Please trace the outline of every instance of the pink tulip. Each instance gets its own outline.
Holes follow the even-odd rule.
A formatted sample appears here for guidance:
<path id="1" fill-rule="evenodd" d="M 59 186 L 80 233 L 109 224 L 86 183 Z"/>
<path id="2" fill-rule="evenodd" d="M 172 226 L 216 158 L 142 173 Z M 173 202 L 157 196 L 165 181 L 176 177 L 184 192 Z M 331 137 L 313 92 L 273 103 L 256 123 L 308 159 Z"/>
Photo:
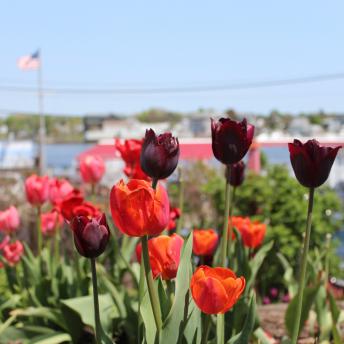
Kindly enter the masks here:
<path id="1" fill-rule="evenodd" d="M 80 170 L 81 176 L 84 182 L 94 184 L 99 182 L 103 176 L 105 172 L 105 165 L 103 159 L 99 156 L 93 155 L 89 155 L 85 157 L 80 161 Z"/>
<path id="2" fill-rule="evenodd" d="M 15 231 L 19 228 L 20 220 L 19 215 L 17 210 L 16 207 L 12 206 L 7 209 L 3 211 L 0 211 L 0 231 L 5 231 L 3 232 L 10 233 Z"/>
<path id="3" fill-rule="evenodd" d="M 49 196 L 49 180 L 48 176 L 38 176 L 34 174 L 27 178 L 25 182 L 25 186 L 26 194 L 28 200 L 32 205 L 37 206 L 41 205 L 47 201 Z"/>
<path id="4" fill-rule="evenodd" d="M 60 179 L 54 178 L 49 181 L 49 199 L 52 204 L 55 205 L 59 203 L 73 190 L 73 186 L 65 179 Z"/>
<path id="5" fill-rule="evenodd" d="M 3 255 L 8 264 L 12 266 L 16 265 L 19 262 L 24 251 L 24 247 L 22 243 L 18 240 L 14 242 L 6 245 L 3 249 Z"/>
<path id="6" fill-rule="evenodd" d="M 53 210 L 53 211 L 46 213 L 41 214 L 41 227 L 43 235 L 48 236 L 53 236 L 61 225 L 63 224 L 63 218 L 59 212 Z"/>

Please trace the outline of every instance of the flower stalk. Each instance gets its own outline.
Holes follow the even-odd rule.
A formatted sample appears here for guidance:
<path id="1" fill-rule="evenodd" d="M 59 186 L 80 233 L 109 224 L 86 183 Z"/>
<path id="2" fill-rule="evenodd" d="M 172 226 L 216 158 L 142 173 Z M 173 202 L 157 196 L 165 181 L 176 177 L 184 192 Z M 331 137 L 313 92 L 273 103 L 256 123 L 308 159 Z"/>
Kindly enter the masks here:
<path id="1" fill-rule="evenodd" d="M 176 233 L 179 234 L 180 234 L 182 226 L 182 222 L 184 202 L 184 181 L 181 168 L 179 168 L 179 193 L 178 206 L 180 210 L 180 216 L 177 222 Z"/>
<path id="2" fill-rule="evenodd" d="M 37 252 L 38 256 L 40 256 L 42 248 L 42 230 L 41 213 L 41 205 L 38 205 L 37 208 Z"/>
<path id="3" fill-rule="evenodd" d="M 308 254 L 310 238 L 312 218 L 313 207 L 314 199 L 314 190 L 315 190 L 312 186 L 309 190 L 308 209 L 307 215 L 306 232 L 304 238 L 302 258 L 301 265 L 301 270 L 299 280 L 299 289 L 297 297 L 297 307 L 294 322 L 292 337 L 292 344 L 296 344 L 298 337 L 300 329 L 300 324 L 301 318 L 303 297 L 306 279 L 307 258 Z"/>
<path id="4" fill-rule="evenodd" d="M 97 282 L 96 267 L 96 263 L 95 258 L 91 258 L 92 281 L 93 285 L 93 293 L 94 305 L 95 325 L 95 332 L 96 342 L 97 344 L 101 344 L 101 326 L 99 308 L 98 289 Z"/>

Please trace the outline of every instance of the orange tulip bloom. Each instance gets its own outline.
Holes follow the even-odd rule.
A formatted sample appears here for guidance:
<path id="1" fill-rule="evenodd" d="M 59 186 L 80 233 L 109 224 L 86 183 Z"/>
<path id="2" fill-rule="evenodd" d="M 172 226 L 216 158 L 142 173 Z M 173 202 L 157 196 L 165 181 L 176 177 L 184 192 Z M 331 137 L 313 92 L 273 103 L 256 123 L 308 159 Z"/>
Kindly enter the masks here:
<path id="1" fill-rule="evenodd" d="M 132 179 L 126 185 L 122 180 L 112 188 L 110 195 L 110 206 L 113 219 L 117 227 L 124 233 L 130 236 L 140 237 L 146 235 L 158 235 L 166 228 L 169 222 L 169 199 L 166 191 L 159 183 L 156 190 L 151 187 L 150 183 L 144 180 Z"/>
<path id="2" fill-rule="evenodd" d="M 217 245 L 218 241 L 218 234 L 212 229 L 204 229 L 200 230 L 194 230 L 193 233 L 193 251 L 195 255 L 204 256 L 211 255 L 214 251 Z"/>
<path id="3" fill-rule="evenodd" d="M 234 272 L 229 269 L 220 267 L 213 268 L 203 265 L 198 268 L 192 277 L 190 285 L 192 296 L 196 304 L 203 313 L 210 314 L 222 314 L 228 311 L 238 300 L 245 288 L 245 278 L 243 277 L 237 278 Z"/>
<path id="4" fill-rule="evenodd" d="M 246 218 L 240 217 L 232 217 L 232 227 L 234 227 L 240 232 L 244 245 L 251 248 L 255 248 L 261 244 L 264 239 L 266 232 L 266 225 L 258 222 L 259 221 L 252 222 L 247 216 Z"/>
<path id="5" fill-rule="evenodd" d="M 181 250 L 184 242 L 183 238 L 177 234 L 173 234 L 172 236 L 163 235 L 153 238 L 148 241 L 148 248 L 151 268 L 152 268 L 153 277 L 156 278 L 160 276 L 165 280 L 172 279 L 176 277 L 177 271 L 179 266 Z M 138 262 L 141 263 L 141 258 L 142 246 L 140 242 L 136 248 L 136 253 Z"/>

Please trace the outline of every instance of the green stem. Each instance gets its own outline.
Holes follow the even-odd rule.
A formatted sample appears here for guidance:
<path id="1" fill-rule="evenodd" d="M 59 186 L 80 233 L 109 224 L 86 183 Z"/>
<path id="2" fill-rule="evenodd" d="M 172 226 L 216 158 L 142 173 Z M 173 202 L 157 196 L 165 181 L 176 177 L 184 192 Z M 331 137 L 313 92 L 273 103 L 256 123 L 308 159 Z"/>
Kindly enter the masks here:
<path id="1" fill-rule="evenodd" d="M 37 223 L 37 252 L 38 256 L 40 256 L 42 248 L 42 232 L 41 228 L 42 224 L 41 223 L 41 207 L 39 204 L 37 207 L 37 218 L 38 216 Z"/>
<path id="2" fill-rule="evenodd" d="M 331 245 L 332 234 L 328 233 L 326 235 L 326 247 L 325 264 L 325 268 L 324 285 L 326 290 L 327 288 L 327 286 L 329 277 L 330 259 L 331 249 L 330 251 Z"/>
<path id="3" fill-rule="evenodd" d="M 159 332 L 162 326 L 161 313 L 160 305 L 156 289 L 154 283 L 151 268 L 149 259 L 148 244 L 148 236 L 146 235 L 141 238 L 142 246 L 142 252 L 145 271 L 146 281 L 153 313 L 157 330 Z"/>
<path id="4" fill-rule="evenodd" d="M 219 344 L 224 344 L 225 342 L 225 337 L 224 339 L 225 334 L 224 331 L 225 327 L 224 320 L 224 314 L 218 314 L 217 317 L 217 334 L 216 339 L 217 339 L 216 343 Z"/>
<path id="5" fill-rule="evenodd" d="M 295 315 L 292 336 L 292 344 L 296 344 L 300 329 L 300 325 L 302 309 L 303 293 L 304 293 L 306 272 L 307 264 L 307 259 L 310 239 L 311 227 L 313 207 L 314 195 L 314 188 L 310 188 L 309 191 L 308 209 L 306 227 L 306 231 L 304 239 L 301 266 L 301 271 L 299 281 L 299 289 L 297 297 L 297 307 Z"/>
<path id="6" fill-rule="evenodd" d="M 101 326 L 99 308 L 98 291 L 97 280 L 96 267 L 96 263 L 95 258 L 91 258 L 92 281 L 93 285 L 93 293 L 94 305 L 95 325 L 95 330 L 96 342 L 97 344 L 101 344 Z"/>
<path id="7" fill-rule="evenodd" d="M 220 266 L 225 267 L 226 265 L 227 252 L 228 238 L 228 224 L 230 208 L 230 186 L 229 182 L 226 182 L 225 200 L 224 219 L 222 236 L 221 249 L 221 255 Z M 230 168 L 228 164 L 227 168 Z"/>
<path id="8" fill-rule="evenodd" d="M 204 314 L 204 320 L 203 324 L 202 335 L 201 344 L 207 344 L 208 340 L 209 333 L 210 331 L 211 319 L 211 315 L 207 314 Z"/>
<path id="9" fill-rule="evenodd" d="M 152 187 L 155 191 L 158 183 L 158 179 L 153 179 L 152 182 Z"/>
<path id="10" fill-rule="evenodd" d="M 180 234 L 180 233 L 182 226 L 182 222 L 184 203 L 184 181 L 182 177 L 182 171 L 183 170 L 179 169 L 179 201 L 178 206 L 180 210 L 180 216 L 178 220 L 177 221 L 176 234 Z"/>
<path id="11" fill-rule="evenodd" d="M 54 247 L 56 262 L 58 263 L 60 259 L 59 245 L 60 241 L 60 228 L 56 228 L 56 231 L 54 241 Z"/>
<path id="12" fill-rule="evenodd" d="M 232 238 L 232 234 L 233 230 L 232 225 L 232 211 L 234 207 L 235 199 L 235 195 L 236 187 L 233 187 L 232 190 L 230 201 L 229 212 L 228 219 L 229 217 L 228 234 L 228 251 L 227 253 L 229 258 L 231 256 L 231 252 Z M 229 264 L 227 265 L 230 265 L 230 261 Z"/>

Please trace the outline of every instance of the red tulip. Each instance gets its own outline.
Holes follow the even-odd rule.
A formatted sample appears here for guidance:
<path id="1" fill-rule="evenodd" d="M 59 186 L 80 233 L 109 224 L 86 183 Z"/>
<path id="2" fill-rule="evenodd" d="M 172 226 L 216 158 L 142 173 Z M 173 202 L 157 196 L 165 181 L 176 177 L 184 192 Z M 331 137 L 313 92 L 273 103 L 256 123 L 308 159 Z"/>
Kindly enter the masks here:
<path id="1" fill-rule="evenodd" d="M 240 297 L 245 288 L 245 278 L 243 277 L 237 278 L 234 272 L 229 269 L 219 267 L 213 268 L 203 265 L 198 268 L 192 277 L 190 285 L 192 296 L 196 304 L 201 311 L 207 314 L 223 314 L 233 307 Z"/>
<path id="2" fill-rule="evenodd" d="M 41 177 L 36 175 L 32 175 L 26 179 L 25 184 L 26 195 L 28 200 L 31 204 L 36 206 L 41 205 L 47 201 L 49 196 L 49 180 L 48 176 L 43 176 Z"/>
<path id="3" fill-rule="evenodd" d="M 263 241 L 266 233 L 266 225 L 257 221 L 251 222 L 249 218 L 236 217 L 232 217 L 232 226 L 236 228 L 240 233 L 243 243 L 246 247 L 255 248 L 260 245 Z"/>
<path id="4" fill-rule="evenodd" d="M 80 190 L 76 189 L 72 189 L 74 190 L 72 191 L 68 194 L 58 203 L 56 207 L 57 209 L 67 221 L 71 221 L 74 215 L 74 208 L 81 205 L 84 201 L 84 199 L 83 195 Z"/>
<path id="5" fill-rule="evenodd" d="M 179 208 L 172 208 L 170 211 L 170 218 L 168 226 L 168 231 L 176 229 L 177 225 L 177 221 L 180 217 L 181 216 L 181 212 Z"/>
<path id="6" fill-rule="evenodd" d="M 214 251 L 216 248 L 218 241 L 218 234 L 212 229 L 203 229 L 199 230 L 194 230 L 193 233 L 193 251 L 195 255 L 204 256 L 212 255 Z"/>
<path id="7" fill-rule="evenodd" d="M 62 201 L 69 193 L 73 191 L 73 187 L 67 180 L 63 179 L 60 179 L 54 178 L 49 180 L 49 196 L 50 202 L 54 205 Z"/>
<path id="8" fill-rule="evenodd" d="M 321 146 L 316 140 L 309 140 L 304 144 L 300 141 L 295 139 L 293 143 L 288 143 L 291 163 L 296 177 L 300 184 L 306 187 L 313 188 L 319 187 L 326 181 L 328 177 L 337 154 L 341 146 L 338 146 L 334 148 Z"/>
<path id="9" fill-rule="evenodd" d="M 138 162 L 132 165 L 126 165 L 123 171 L 126 176 L 132 179 L 140 179 L 149 181 L 151 180 L 149 176 L 147 176 L 142 170 L 139 161 Z"/>
<path id="10" fill-rule="evenodd" d="M 122 144 L 119 139 L 115 139 L 115 145 L 116 149 L 120 152 L 122 158 L 125 162 L 125 163 L 129 165 L 133 165 L 140 161 L 140 155 L 142 147 L 142 142 L 144 141 L 135 139 L 125 140 Z"/>
<path id="11" fill-rule="evenodd" d="M 171 175 L 177 166 L 180 152 L 178 139 L 173 137 L 171 133 L 167 132 L 156 136 L 155 132 L 151 129 L 146 130 L 146 134 L 142 147 L 140 161 L 142 170 L 153 179 L 165 179 Z"/>
<path id="12" fill-rule="evenodd" d="M 19 214 L 17 210 L 14 206 L 12 206 L 7 209 L 3 211 L 0 211 L 0 231 L 7 232 L 5 233 L 10 233 L 15 231 L 18 229 L 20 222 Z"/>
<path id="13" fill-rule="evenodd" d="M 252 142 L 254 134 L 254 126 L 247 123 L 246 119 L 240 122 L 232 120 L 228 118 L 222 118 L 218 121 L 211 119 L 212 145 L 213 153 L 216 159 L 227 165 L 239 162 L 246 154 Z"/>
<path id="14" fill-rule="evenodd" d="M 41 227 L 42 233 L 46 236 L 51 236 L 55 235 L 56 231 L 63 223 L 63 218 L 59 212 L 53 210 L 53 211 L 46 213 L 42 213 L 41 216 Z"/>
<path id="15" fill-rule="evenodd" d="M 96 258 L 104 252 L 110 237 L 110 232 L 106 220 L 105 213 L 95 218 L 90 218 L 83 216 L 78 216 L 74 217 L 72 222 L 71 227 L 73 231 L 75 245 L 80 255 L 89 258 Z"/>
<path id="16" fill-rule="evenodd" d="M 99 182 L 103 176 L 105 172 L 105 165 L 103 159 L 99 156 L 93 155 L 89 155 L 85 157 L 80 161 L 80 170 L 81 176 L 84 182 L 87 183 L 95 184 Z"/>
<path id="17" fill-rule="evenodd" d="M 22 243 L 18 240 L 15 241 L 15 242 L 7 244 L 7 245 L 3 247 L 3 255 L 8 264 L 12 266 L 16 265 L 19 262 L 24 251 L 24 247 Z"/>
<path id="18" fill-rule="evenodd" d="M 176 234 L 169 236 L 163 235 L 153 238 L 148 241 L 148 248 L 151 268 L 152 268 L 153 277 L 156 278 L 160 276 L 165 280 L 172 279 L 176 277 L 177 271 L 179 266 L 181 250 L 184 242 L 183 238 Z M 136 248 L 136 253 L 138 262 L 141 263 L 141 258 L 142 246 L 140 242 Z"/>
<path id="19" fill-rule="evenodd" d="M 158 235 L 167 227 L 169 220 L 169 200 L 165 189 L 159 183 L 155 191 L 151 186 L 149 182 L 143 180 L 131 179 L 126 185 L 122 180 L 112 188 L 110 195 L 110 206 L 113 219 L 117 227 L 124 233 L 130 236 Z"/>
<path id="20" fill-rule="evenodd" d="M 2 240 L 0 243 L 0 251 L 2 251 L 5 246 L 9 243 L 11 239 L 9 235 L 6 235 Z"/>

